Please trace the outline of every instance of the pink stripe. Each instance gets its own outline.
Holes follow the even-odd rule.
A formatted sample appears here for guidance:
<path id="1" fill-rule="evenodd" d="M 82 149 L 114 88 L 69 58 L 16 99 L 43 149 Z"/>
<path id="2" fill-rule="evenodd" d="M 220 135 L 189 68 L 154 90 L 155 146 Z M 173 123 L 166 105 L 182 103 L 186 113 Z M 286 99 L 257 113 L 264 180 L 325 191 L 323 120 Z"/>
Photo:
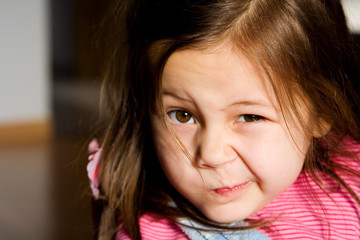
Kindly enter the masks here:
<path id="1" fill-rule="evenodd" d="M 189 240 L 185 234 L 181 230 L 179 227 L 169 220 L 165 219 L 159 219 L 155 216 L 151 214 L 144 214 L 140 219 L 140 230 L 143 240 L 167 240 L 171 239 L 178 240 Z M 117 234 L 116 240 L 131 240 L 124 229 L 120 229 Z"/>

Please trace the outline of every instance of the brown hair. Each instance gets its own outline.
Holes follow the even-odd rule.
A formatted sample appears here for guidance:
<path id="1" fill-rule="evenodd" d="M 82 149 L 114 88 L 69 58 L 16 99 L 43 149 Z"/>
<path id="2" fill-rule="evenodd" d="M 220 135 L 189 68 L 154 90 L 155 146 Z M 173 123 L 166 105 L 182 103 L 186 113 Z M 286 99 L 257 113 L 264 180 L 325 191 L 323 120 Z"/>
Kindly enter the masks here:
<path id="1" fill-rule="evenodd" d="M 125 228 L 132 239 L 141 239 L 138 218 L 145 212 L 152 212 L 171 219 L 180 216 L 186 216 L 213 227 L 220 227 L 215 223 L 210 222 L 169 184 L 160 167 L 153 145 L 149 117 L 156 109 L 159 102 L 162 71 L 170 55 L 177 50 L 184 48 L 205 48 L 218 43 L 227 38 L 266 73 L 272 84 L 283 113 L 287 120 L 297 118 L 309 137 L 317 133 L 318 137 L 312 137 L 312 145 L 307 154 L 304 169 L 318 180 L 315 170 L 319 170 L 329 175 L 348 190 L 356 200 L 360 202 L 356 195 L 336 173 L 334 169 L 342 169 L 360 176 L 344 165 L 336 164 L 330 161 L 329 154 L 334 153 L 348 154 L 338 147 L 342 137 L 349 136 L 358 142 L 360 138 L 359 127 L 359 99 L 354 87 L 360 75 L 350 36 L 340 2 L 336 0 L 270 0 L 220 0 L 214 1 L 192 0 L 135 0 L 133 1 L 115 1 L 105 22 L 106 26 L 110 26 L 106 39 L 108 59 L 104 73 L 104 93 L 110 118 L 109 125 L 103 139 L 103 146 L 100 175 L 103 201 L 105 205 L 101 221 L 99 239 L 109 239 L 113 237 L 121 222 L 121 226 Z M 311 125 L 304 121 L 299 108 L 305 108 L 311 120 Z M 168 206 L 170 201 L 175 202 L 177 207 Z"/>

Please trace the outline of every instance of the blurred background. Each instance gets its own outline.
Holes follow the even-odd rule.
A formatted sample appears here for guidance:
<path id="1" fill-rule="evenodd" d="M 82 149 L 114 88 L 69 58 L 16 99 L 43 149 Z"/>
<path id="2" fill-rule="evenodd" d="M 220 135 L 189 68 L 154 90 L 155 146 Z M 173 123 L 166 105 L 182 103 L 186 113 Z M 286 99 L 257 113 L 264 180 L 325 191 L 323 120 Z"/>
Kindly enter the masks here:
<path id="1" fill-rule="evenodd" d="M 93 230 L 91 217 L 90 198 L 86 173 L 87 155 L 86 145 L 94 135 L 98 120 L 100 81 L 99 77 L 101 48 L 97 47 L 97 27 L 110 1 L 103 0 L 0 0 L 0 238 L 5 240 L 92 239 Z M 352 33 L 359 39 L 360 29 L 360 0 L 342 0 Z"/>
<path id="2" fill-rule="evenodd" d="M 0 239 L 10 240 L 35 239 L 40 240 L 55 239 L 92 239 L 93 232 L 90 207 L 90 196 L 86 172 L 87 156 L 86 145 L 94 135 L 98 123 L 99 76 L 99 48 L 97 48 L 97 27 L 108 5 L 107 0 L 0 0 Z"/>

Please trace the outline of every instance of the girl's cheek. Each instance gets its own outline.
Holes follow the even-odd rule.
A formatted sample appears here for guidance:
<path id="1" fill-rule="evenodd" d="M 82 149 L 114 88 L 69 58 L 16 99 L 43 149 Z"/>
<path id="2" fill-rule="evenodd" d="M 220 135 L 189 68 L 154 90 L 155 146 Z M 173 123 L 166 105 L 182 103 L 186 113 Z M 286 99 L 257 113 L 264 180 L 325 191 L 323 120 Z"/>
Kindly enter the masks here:
<path id="1" fill-rule="evenodd" d="M 192 124 L 192 126 L 173 126 L 173 129 L 177 137 L 181 142 L 183 144 L 188 148 L 189 148 L 189 150 L 194 148 L 195 147 L 194 144 L 196 144 L 197 140 L 198 132 L 198 129 L 196 125 Z"/>
<path id="2" fill-rule="evenodd" d="M 192 137 L 196 134 L 197 130 L 197 126 L 194 124 L 172 124 L 172 126 L 171 126 L 174 130 L 177 135 L 180 136 L 180 135 L 187 138 L 188 137 Z"/>

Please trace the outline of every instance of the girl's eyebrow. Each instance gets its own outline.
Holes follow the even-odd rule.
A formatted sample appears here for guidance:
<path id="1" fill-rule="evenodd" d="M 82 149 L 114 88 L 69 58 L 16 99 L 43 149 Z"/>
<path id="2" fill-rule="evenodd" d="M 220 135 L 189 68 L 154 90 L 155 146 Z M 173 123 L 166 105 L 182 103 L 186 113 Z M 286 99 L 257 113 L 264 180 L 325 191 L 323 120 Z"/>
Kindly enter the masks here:
<path id="1" fill-rule="evenodd" d="M 178 99 L 179 100 L 183 101 L 192 102 L 192 100 L 185 98 L 175 93 L 177 92 L 173 91 L 164 90 L 162 93 L 163 95 L 164 97 L 164 95 L 173 97 Z"/>
<path id="2" fill-rule="evenodd" d="M 269 108 L 273 108 L 275 107 L 271 104 L 266 103 L 265 101 L 259 100 L 239 100 L 241 101 L 237 101 L 229 105 L 229 107 L 242 106 L 257 106 Z"/>
<path id="3" fill-rule="evenodd" d="M 219 110 L 224 111 L 225 111 L 231 108 L 242 107 L 259 107 L 264 109 L 268 109 L 275 110 L 276 112 L 278 111 L 276 107 L 272 105 L 260 100 L 240 100 L 233 103 L 222 109 Z"/>

